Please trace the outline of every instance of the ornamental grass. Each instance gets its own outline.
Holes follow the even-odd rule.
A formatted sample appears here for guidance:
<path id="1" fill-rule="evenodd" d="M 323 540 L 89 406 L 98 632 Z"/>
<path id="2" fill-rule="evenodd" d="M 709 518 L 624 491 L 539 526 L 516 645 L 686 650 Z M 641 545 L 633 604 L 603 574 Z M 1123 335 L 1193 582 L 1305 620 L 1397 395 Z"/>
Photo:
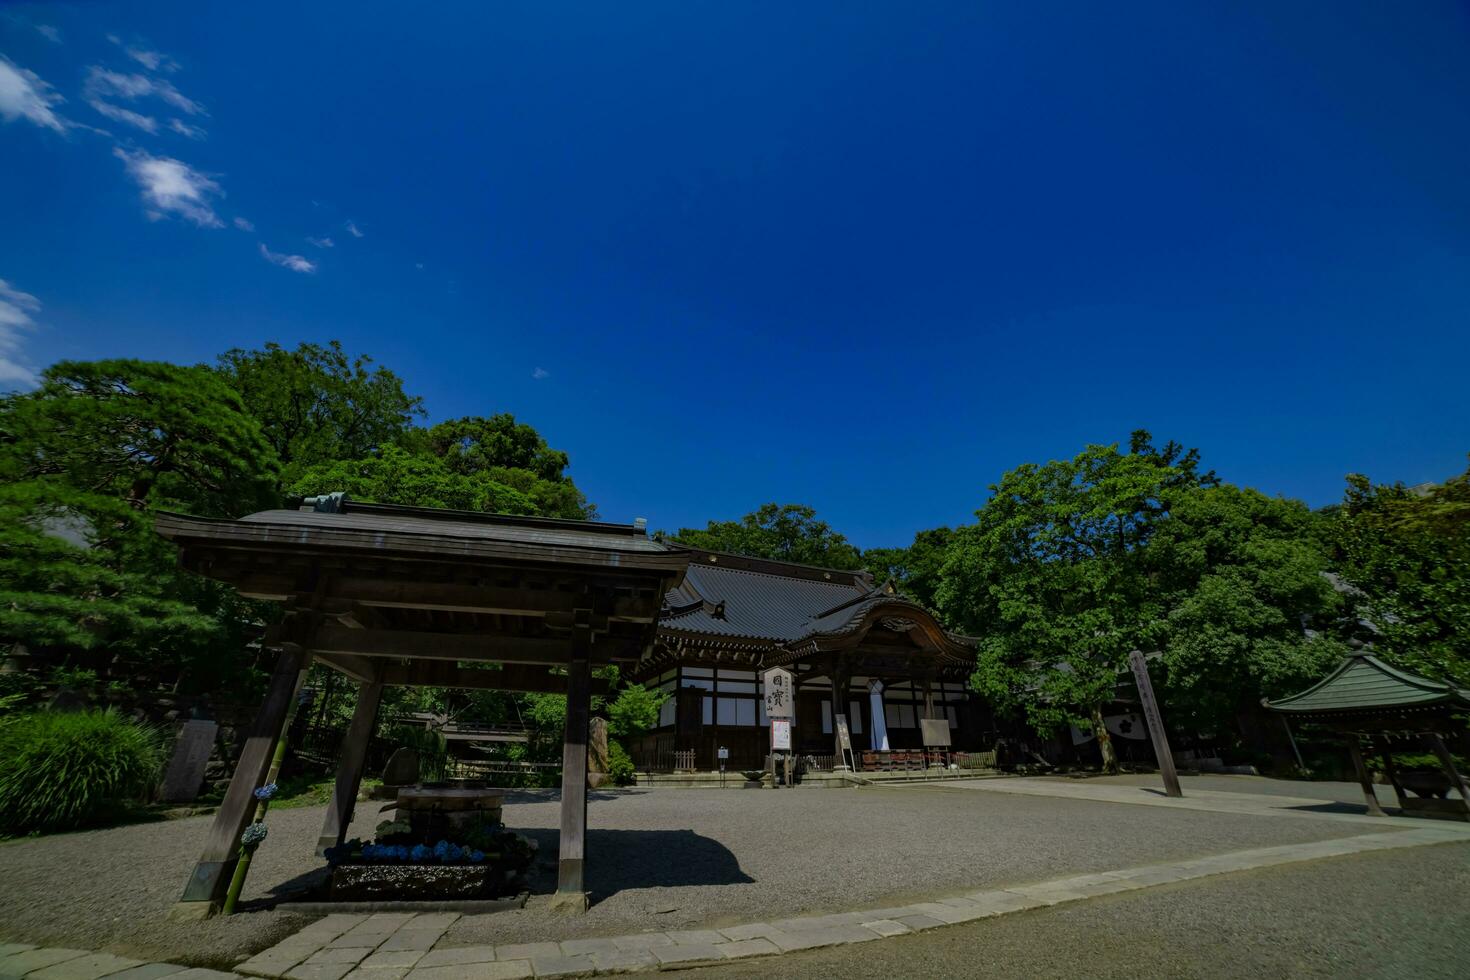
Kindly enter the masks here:
<path id="1" fill-rule="evenodd" d="M 74 829 L 104 822 L 130 805 L 148 799 L 157 784 L 165 752 L 160 732 L 109 709 L 74 712 L 41 711 L 0 719 L 0 832 L 10 835 Z"/>

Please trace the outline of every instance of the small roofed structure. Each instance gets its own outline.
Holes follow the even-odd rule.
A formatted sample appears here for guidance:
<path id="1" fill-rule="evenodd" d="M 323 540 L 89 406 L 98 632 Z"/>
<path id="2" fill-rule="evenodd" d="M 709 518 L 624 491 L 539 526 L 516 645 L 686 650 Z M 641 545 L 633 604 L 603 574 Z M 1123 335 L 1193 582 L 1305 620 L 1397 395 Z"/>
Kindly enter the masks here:
<path id="1" fill-rule="evenodd" d="M 337 494 L 308 499 L 299 509 L 270 510 L 229 521 L 160 513 L 156 531 L 179 547 L 182 566 L 233 586 L 244 596 L 283 602 L 287 615 L 266 635 L 266 646 L 279 652 L 275 672 L 197 866 L 177 910 L 182 915 L 205 915 L 219 909 L 236 866 L 240 838 L 254 811 L 253 791 L 264 783 L 292 701 L 313 660 L 358 681 L 359 700 L 342 749 L 335 787 L 322 832 L 321 849 L 344 841 L 383 687 L 395 685 L 563 692 L 567 695 L 558 886 L 559 902 L 585 909 L 584 864 L 589 716 L 593 666 L 636 663 L 651 650 L 664 595 L 681 583 L 689 557 L 649 539 L 642 525 L 624 525 L 350 502 Z"/>
<path id="2" fill-rule="evenodd" d="M 1444 737 L 1465 733 L 1466 715 L 1470 710 L 1470 691 L 1394 668 L 1362 648 L 1350 655 L 1326 678 L 1300 693 L 1274 701 L 1262 700 L 1264 706 L 1288 719 L 1318 724 L 1344 737 L 1371 814 L 1382 815 L 1361 750 L 1364 738 L 1381 753 L 1385 770 L 1404 812 L 1470 821 L 1470 786 L 1457 768 Z M 1427 741 L 1446 772 L 1449 787 L 1458 791 L 1460 799 L 1410 798 L 1405 790 L 1411 779 L 1397 771 L 1392 755 L 1396 743 Z"/>

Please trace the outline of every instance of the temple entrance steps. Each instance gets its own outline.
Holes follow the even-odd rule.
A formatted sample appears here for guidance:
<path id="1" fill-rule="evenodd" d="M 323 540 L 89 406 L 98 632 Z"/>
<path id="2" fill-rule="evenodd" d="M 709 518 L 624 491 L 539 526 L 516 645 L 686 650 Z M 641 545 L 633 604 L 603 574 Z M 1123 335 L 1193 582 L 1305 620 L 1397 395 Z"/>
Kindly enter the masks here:
<path id="1" fill-rule="evenodd" d="M 890 772 L 806 771 L 798 780 L 795 788 L 854 788 L 869 785 L 896 784 L 1001 778 L 1011 774 L 991 769 L 948 770 L 935 769 Z M 637 773 L 635 789 L 752 789 L 773 788 L 770 779 L 747 780 L 742 772 L 703 771 L 674 773 Z"/>

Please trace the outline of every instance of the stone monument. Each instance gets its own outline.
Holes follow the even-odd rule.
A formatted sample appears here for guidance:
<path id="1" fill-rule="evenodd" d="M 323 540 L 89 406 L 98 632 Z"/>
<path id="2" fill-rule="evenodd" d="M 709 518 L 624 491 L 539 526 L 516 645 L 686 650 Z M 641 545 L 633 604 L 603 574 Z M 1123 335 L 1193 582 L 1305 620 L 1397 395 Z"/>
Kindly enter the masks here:
<path id="1" fill-rule="evenodd" d="M 609 756 L 607 719 L 599 717 L 592 717 L 589 722 L 588 763 L 589 777 L 588 782 L 589 788 L 596 788 L 608 781 Z"/>
<path id="2" fill-rule="evenodd" d="M 198 796 L 214 746 L 219 725 L 213 720 L 189 720 L 182 725 L 177 735 L 172 755 L 164 777 L 161 796 L 166 803 L 191 803 Z"/>

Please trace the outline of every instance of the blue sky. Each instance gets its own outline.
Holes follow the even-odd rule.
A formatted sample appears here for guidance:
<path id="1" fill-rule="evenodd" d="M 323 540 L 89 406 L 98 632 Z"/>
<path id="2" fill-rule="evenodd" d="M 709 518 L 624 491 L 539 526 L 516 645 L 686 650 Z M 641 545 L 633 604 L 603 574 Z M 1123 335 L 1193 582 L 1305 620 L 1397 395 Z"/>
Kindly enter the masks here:
<path id="1" fill-rule="evenodd" d="M 1122 439 L 1137 426 L 1195 446 L 1225 478 L 1320 505 L 1338 499 L 1346 472 L 1415 483 L 1462 472 L 1470 436 L 1470 16 L 1460 4 L 1407 4 L 695 4 L 5 4 L 0 22 L 0 384 L 13 386 L 55 359 L 127 356 L 203 362 L 227 347 L 336 338 L 394 368 L 438 418 L 511 410 L 572 455 L 574 476 L 611 521 L 647 516 L 656 528 L 734 517 L 768 500 L 807 503 L 862 547 L 904 544 L 916 529 L 967 520 L 1004 469 Z"/>

